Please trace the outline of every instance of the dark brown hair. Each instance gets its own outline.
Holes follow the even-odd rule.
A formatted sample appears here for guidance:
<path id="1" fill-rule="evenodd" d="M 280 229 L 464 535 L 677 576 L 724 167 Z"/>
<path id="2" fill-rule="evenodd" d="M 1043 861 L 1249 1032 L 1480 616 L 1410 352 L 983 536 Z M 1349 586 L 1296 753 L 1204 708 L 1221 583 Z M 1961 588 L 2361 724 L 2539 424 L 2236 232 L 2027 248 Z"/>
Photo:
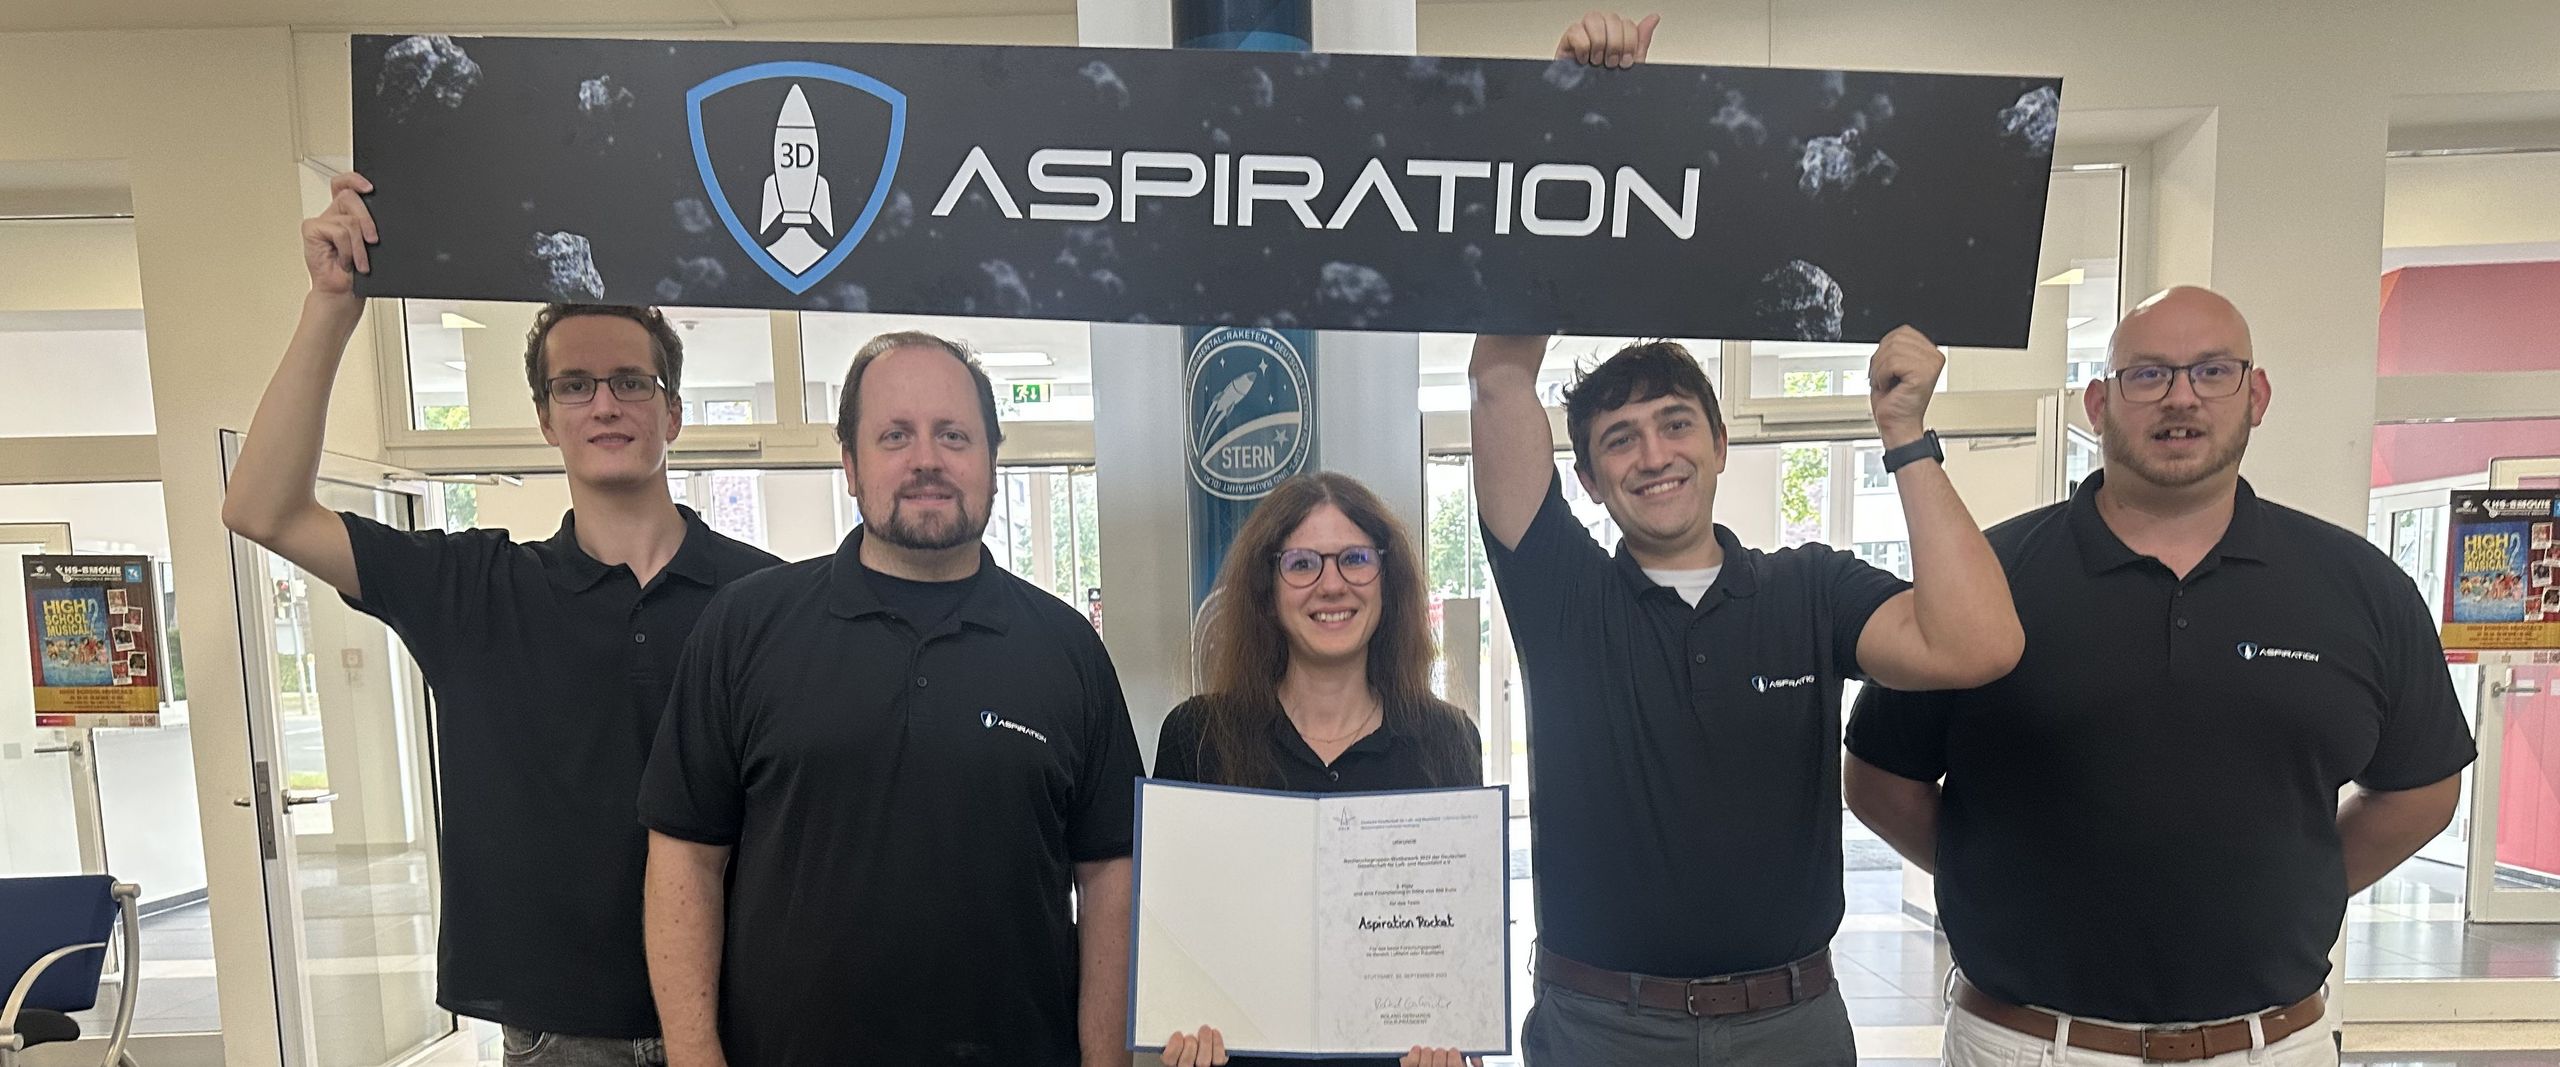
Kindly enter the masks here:
<path id="1" fill-rule="evenodd" d="M 1578 472 L 1591 474 L 1588 436 L 1593 422 L 1601 415 L 1627 405 L 1673 395 L 1689 397 L 1699 403 L 1712 430 L 1720 441 L 1727 433 L 1715 393 L 1697 360 L 1679 342 L 1664 341 L 1630 343 L 1601 363 L 1581 373 L 1565 392 L 1566 425 Z"/>
<path id="2" fill-rule="evenodd" d="M 547 402 L 547 373 L 545 345 L 549 333 L 562 321 L 581 316 L 617 317 L 637 323 L 648 333 L 657 362 L 656 371 L 671 402 L 679 402 L 683 358 L 683 340 L 658 308 L 619 305 L 556 303 L 547 304 L 539 311 L 526 337 L 525 368 L 533 399 L 539 405 Z"/>
<path id="3" fill-rule="evenodd" d="M 1435 652 L 1422 561 L 1405 529 L 1375 493 L 1355 479 L 1334 472 L 1314 472 L 1285 479 L 1263 499 L 1234 538 L 1213 591 L 1198 650 L 1204 712 L 1199 767 L 1212 768 L 1219 784 L 1272 788 L 1281 782 L 1266 741 L 1275 721 L 1283 716 L 1276 688 L 1288 668 L 1290 649 L 1276 611 L 1277 554 L 1290 534 L 1319 506 L 1333 504 L 1382 550 L 1379 623 L 1369 642 L 1367 678 L 1383 704 L 1384 727 L 1414 739 L 1422 748 L 1422 763 L 1434 786 L 1473 784 L 1482 776 L 1464 712 L 1433 695 L 1428 681 Z"/>
<path id="4" fill-rule="evenodd" d="M 835 433 L 841 447 L 848 453 L 853 452 L 859 410 L 858 399 L 862 380 L 873 362 L 890 351 L 904 347 L 928 347 L 941 349 L 963 364 L 971 376 L 981 407 L 991 459 L 1003 442 L 1003 432 L 998 416 L 991 379 L 967 344 L 922 331 L 899 331 L 876 335 L 858 350 L 850 366 L 841 393 Z"/>

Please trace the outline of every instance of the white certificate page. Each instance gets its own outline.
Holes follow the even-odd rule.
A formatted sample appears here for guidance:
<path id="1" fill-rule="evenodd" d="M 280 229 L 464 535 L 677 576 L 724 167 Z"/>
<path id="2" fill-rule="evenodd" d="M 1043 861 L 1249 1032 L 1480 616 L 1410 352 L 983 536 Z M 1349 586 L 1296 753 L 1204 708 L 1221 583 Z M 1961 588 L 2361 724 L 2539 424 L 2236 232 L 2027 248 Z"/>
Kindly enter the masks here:
<path id="1" fill-rule="evenodd" d="M 1278 1055 L 1400 1054 L 1412 1046 L 1455 1047 L 1480 1055 L 1509 1053 L 1507 798 L 1500 787 L 1324 796 L 1147 781 L 1140 783 L 1131 1015 L 1134 1047 L 1154 1051 L 1168 1034 L 1216 1026 L 1232 1052 Z"/>

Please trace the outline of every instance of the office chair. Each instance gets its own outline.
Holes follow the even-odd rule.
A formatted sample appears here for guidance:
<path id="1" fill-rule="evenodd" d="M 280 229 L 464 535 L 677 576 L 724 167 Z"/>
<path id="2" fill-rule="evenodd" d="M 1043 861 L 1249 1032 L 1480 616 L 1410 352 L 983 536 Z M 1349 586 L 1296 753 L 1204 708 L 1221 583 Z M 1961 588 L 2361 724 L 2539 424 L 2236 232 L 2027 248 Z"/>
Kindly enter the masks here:
<path id="1" fill-rule="evenodd" d="M 102 1062 L 107 1067 L 134 1067 L 125 1047 L 131 1034 L 140 964 L 138 887 L 104 875 L 0 878 L 0 982 L 11 982 L 6 1000 L 0 1002 L 0 1067 L 17 1067 L 20 1053 L 32 1046 L 78 1040 L 81 1028 L 68 1014 L 95 1007 L 109 938 L 120 919 L 123 930 L 123 968 L 116 1022 Z"/>

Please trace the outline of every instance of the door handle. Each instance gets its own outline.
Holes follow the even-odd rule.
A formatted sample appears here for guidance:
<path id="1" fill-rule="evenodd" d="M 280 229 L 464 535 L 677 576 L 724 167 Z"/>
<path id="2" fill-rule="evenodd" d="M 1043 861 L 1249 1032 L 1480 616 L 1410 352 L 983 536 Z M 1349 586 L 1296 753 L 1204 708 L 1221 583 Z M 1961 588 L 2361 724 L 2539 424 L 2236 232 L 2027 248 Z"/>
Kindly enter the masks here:
<path id="1" fill-rule="evenodd" d="M 321 790 L 287 790 L 283 803 L 288 808 L 305 805 L 331 803 L 339 797 L 335 791 Z M 233 801 L 234 807 L 249 808 L 255 805 L 252 797 L 240 797 Z"/>
<path id="2" fill-rule="evenodd" d="M 35 746 L 32 750 L 34 754 L 66 754 L 79 755 L 84 753 L 86 747 L 80 742 L 74 741 L 67 743 Z"/>
<path id="3" fill-rule="evenodd" d="M 2493 682 L 2490 689 L 2492 697 L 2503 698 L 2510 696 L 2529 696 L 2542 694 L 2542 689 L 2539 683 L 2531 681 L 2521 682 Z"/>

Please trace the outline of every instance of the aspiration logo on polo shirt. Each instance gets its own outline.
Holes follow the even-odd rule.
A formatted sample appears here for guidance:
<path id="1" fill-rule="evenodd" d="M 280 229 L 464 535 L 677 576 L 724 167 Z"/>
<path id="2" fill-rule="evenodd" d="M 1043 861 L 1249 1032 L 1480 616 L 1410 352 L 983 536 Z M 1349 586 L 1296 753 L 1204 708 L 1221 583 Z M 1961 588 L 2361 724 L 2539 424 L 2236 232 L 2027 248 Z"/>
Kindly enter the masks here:
<path id="1" fill-rule="evenodd" d="M 1813 685 L 1818 680 L 1816 675 L 1808 674 L 1791 678 L 1772 679 L 1764 675 L 1755 675 L 1750 682 L 1756 692 L 1765 693 L 1775 689 L 1785 689 Z"/>
<path id="2" fill-rule="evenodd" d="M 1048 740 L 1043 733 L 1031 727 L 1006 719 L 990 709 L 983 709 L 980 713 L 979 720 L 983 728 L 990 729 L 1001 728 L 1025 735 L 1046 744 Z"/>
<path id="3" fill-rule="evenodd" d="M 2253 661 L 2262 658 L 2288 659 L 2311 663 L 2321 662 L 2322 656 L 2315 652 L 2266 646 L 2253 642 L 2243 641 L 2236 646 L 2236 651 L 2240 658 Z"/>

